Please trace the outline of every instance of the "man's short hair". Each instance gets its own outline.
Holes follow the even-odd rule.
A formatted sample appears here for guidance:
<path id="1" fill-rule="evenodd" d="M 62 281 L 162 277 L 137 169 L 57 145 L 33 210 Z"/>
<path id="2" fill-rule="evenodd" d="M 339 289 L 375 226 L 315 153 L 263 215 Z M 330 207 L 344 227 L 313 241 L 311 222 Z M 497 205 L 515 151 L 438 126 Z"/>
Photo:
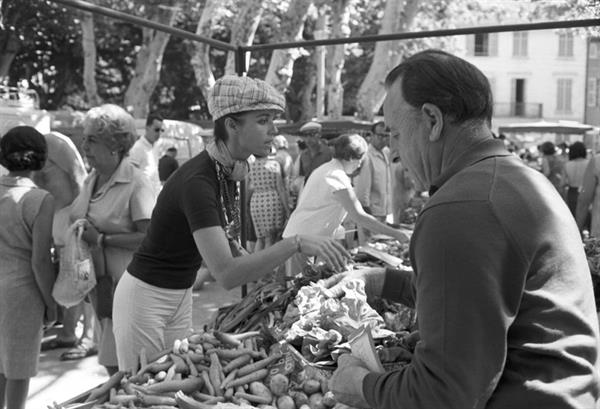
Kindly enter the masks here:
<path id="1" fill-rule="evenodd" d="M 434 104 L 455 123 L 461 123 L 474 119 L 485 120 L 490 124 L 493 112 L 493 100 L 490 85 L 486 76 L 474 65 L 460 58 L 440 50 L 426 50 L 413 55 L 394 68 L 388 75 L 385 82 L 387 89 L 401 76 L 401 88 L 404 99 L 412 106 L 419 108 L 426 103 Z"/>
<path id="2" fill-rule="evenodd" d="M 163 116 L 159 113 L 157 112 L 153 112 L 148 115 L 146 119 L 146 126 L 151 126 L 155 120 L 162 122 L 164 121 L 164 120 Z"/>
<path id="3" fill-rule="evenodd" d="M 177 152 L 177 148 L 175 147 L 170 147 L 165 151 L 170 152 L 175 152 L 175 153 Z"/>

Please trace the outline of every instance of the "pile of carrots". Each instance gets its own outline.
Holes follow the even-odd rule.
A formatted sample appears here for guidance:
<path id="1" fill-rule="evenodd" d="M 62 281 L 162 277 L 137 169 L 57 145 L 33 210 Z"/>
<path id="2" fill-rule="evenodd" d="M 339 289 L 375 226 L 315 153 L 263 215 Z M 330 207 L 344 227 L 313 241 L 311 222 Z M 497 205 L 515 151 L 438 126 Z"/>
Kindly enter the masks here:
<path id="1" fill-rule="evenodd" d="M 166 349 L 151 357 L 147 357 L 144 351 L 140 352 L 140 369 L 127 372 L 119 371 L 106 382 L 91 392 L 86 400 L 90 407 L 108 409 L 131 409 L 140 408 L 163 409 L 215 409 L 226 404 L 274 409 L 325 409 L 336 404 L 332 394 L 326 394 L 319 383 L 309 379 L 302 385 L 295 385 L 297 390 L 292 390 L 288 376 L 271 369 L 282 357 L 281 351 L 268 355 L 264 348 L 258 348 L 257 339 L 260 335 L 258 331 L 235 334 L 216 331 L 194 333 L 184 340 L 176 340 L 171 348 Z M 309 388 L 312 396 L 303 393 L 302 388 Z"/>

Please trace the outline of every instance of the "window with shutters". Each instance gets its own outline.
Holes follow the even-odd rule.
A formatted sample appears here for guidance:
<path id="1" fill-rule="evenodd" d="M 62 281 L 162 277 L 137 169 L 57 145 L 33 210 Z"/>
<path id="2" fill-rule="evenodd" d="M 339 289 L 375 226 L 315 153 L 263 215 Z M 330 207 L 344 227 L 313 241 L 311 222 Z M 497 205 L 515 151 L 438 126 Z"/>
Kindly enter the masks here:
<path id="1" fill-rule="evenodd" d="M 480 34 L 475 34 L 475 39 L 474 56 L 489 56 L 489 33 L 482 33 Z"/>
<path id="2" fill-rule="evenodd" d="M 513 57 L 526 57 L 528 54 L 528 32 L 513 32 Z"/>
<path id="3" fill-rule="evenodd" d="M 497 56 L 498 52 L 498 33 L 479 33 L 471 37 L 473 42 L 472 51 L 473 51 L 472 55 L 477 56 Z"/>
<path id="4" fill-rule="evenodd" d="M 572 79 L 561 78 L 557 80 L 557 100 L 556 111 L 560 113 L 571 113 L 572 109 Z"/>
<path id="5" fill-rule="evenodd" d="M 573 57 L 573 51 L 574 37 L 572 33 L 559 33 L 559 42 L 558 57 Z"/>
<path id="6" fill-rule="evenodd" d="M 592 59 L 598 58 L 598 43 L 594 42 L 591 42 L 589 46 L 589 58 L 594 58 Z"/>
<path id="7" fill-rule="evenodd" d="M 590 107 L 596 107 L 598 100 L 597 102 L 598 97 L 597 93 L 598 91 L 597 87 L 598 83 L 598 79 L 594 78 L 589 78 L 588 80 L 587 101 L 587 106 Z"/>

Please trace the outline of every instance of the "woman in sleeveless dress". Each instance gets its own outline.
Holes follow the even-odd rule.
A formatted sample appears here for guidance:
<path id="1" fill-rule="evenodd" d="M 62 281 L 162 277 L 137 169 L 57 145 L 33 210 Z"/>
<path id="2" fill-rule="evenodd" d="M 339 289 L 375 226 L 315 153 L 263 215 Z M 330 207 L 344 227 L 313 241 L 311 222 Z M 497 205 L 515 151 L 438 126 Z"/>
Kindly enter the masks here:
<path id="1" fill-rule="evenodd" d="M 256 242 L 255 251 L 269 247 L 276 241 L 277 237 L 281 232 L 289 214 L 288 198 L 287 191 L 284 185 L 282 171 L 280 164 L 273 154 L 258 158 L 251 164 L 249 176 L 250 188 L 252 192 L 250 202 L 250 211 L 257 238 Z"/>
<path id="2" fill-rule="evenodd" d="M 38 188 L 32 180 L 34 173 L 43 167 L 47 157 L 47 146 L 44 136 L 32 127 L 20 126 L 10 129 L 0 141 L 0 164 L 9 170 L 8 175 L 0 176 L 0 406 L 12 409 L 23 409 L 27 398 L 30 378 L 37 374 L 43 324 L 50 325 L 56 321 L 57 308 L 51 294 L 55 278 L 50 250 L 52 239 L 53 197 L 46 191 Z"/>

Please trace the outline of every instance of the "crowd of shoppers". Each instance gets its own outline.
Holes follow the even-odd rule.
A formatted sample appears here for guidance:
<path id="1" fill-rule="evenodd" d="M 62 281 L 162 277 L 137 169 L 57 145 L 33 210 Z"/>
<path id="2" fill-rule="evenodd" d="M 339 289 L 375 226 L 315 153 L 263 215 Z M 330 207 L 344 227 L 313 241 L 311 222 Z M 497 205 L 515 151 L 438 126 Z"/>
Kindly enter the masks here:
<path id="1" fill-rule="evenodd" d="M 289 260 L 294 275 L 309 261 L 322 261 L 341 272 L 350 256 L 343 241 L 346 217 L 366 232 L 382 233 L 404 243 L 410 240 L 413 272 L 375 269 L 337 276 L 326 283 L 334 295 L 346 277 L 365 280 L 368 293 L 417 307 L 421 338 L 409 368 L 380 374 L 370 372 L 358 358 L 342 356 L 329 386 L 339 401 L 358 407 L 391 408 L 409 404 L 413 407 L 511 407 L 523 401 L 535 406 L 590 407 L 598 398 L 598 327 L 586 260 L 572 211 L 582 229 L 582 216 L 592 212 L 592 235 L 600 234 L 600 209 L 596 206 L 600 159 L 587 160 L 585 145 L 577 142 L 569 147 L 569 161 L 564 160 L 551 142 L 542 144 L 541 172 L 534 171 L 509 152 L 490 130 L 492 104 L 489 82 L 474 66 L 448 53 L 430 50 L 411 57 L 394 69 L 386 79 L 385 122 L 375 123 L 367 139 L 355 133 L 343 134 L 329 144 L 322 137 L 322 124 L 310 120 L 299 129 L 303 149 L 294 164 L 286 137 L 279 135 L 273 119 L 285 109 L 285 97 L 262 80 L 227 75 L 216 81 L 206 100 L 214 122 L 214 137 L 201 153 L 179 166 L 172 148 L 158 161 L 153 148 L 164 129 L 161 115 L 148 115 L 145 134 L 137 139 L 133 117 L 120 107 L 109 104 L 90 109 L 83 120 L 83 149 L 89 175 L 75 149 L 58 134 L 42 135 L 30 127 L 16 127 L 0 139 L 0 163 L 10 172 L 0 179 L 0 400 L 10 407 L 23 408 L 29 380 L 36 372 L 43 326 L 53 324 L 57 315 L 51 292 L 56 273 L 50 256 L 52 245 L 60 265 L 65 228 L 83 219 L 83 239 L 90 249 L 98 284 L 89 295 L 96 327 L 80 305 L 62 312 L 63 330 L 52 347 L 73 346 L 64 359 L 78 358 L 95 353 L 109 374 L 137 368 L 140 349 L 152 355 L 187 335 L 191 328 L 192 288 L 198 271 L 203 264 L 221 287 L 228 289 L 263 278 Z M 428 191 L 429 198 L 412 235 L 385 222 L 415 191 Z M 248 181 L 249 209 L 257 244 L 251 254 L 241 249 L 240 181 Z M 74 324 L 82 317 L 87 326 L 81 338 L 75 337 Z"/>

